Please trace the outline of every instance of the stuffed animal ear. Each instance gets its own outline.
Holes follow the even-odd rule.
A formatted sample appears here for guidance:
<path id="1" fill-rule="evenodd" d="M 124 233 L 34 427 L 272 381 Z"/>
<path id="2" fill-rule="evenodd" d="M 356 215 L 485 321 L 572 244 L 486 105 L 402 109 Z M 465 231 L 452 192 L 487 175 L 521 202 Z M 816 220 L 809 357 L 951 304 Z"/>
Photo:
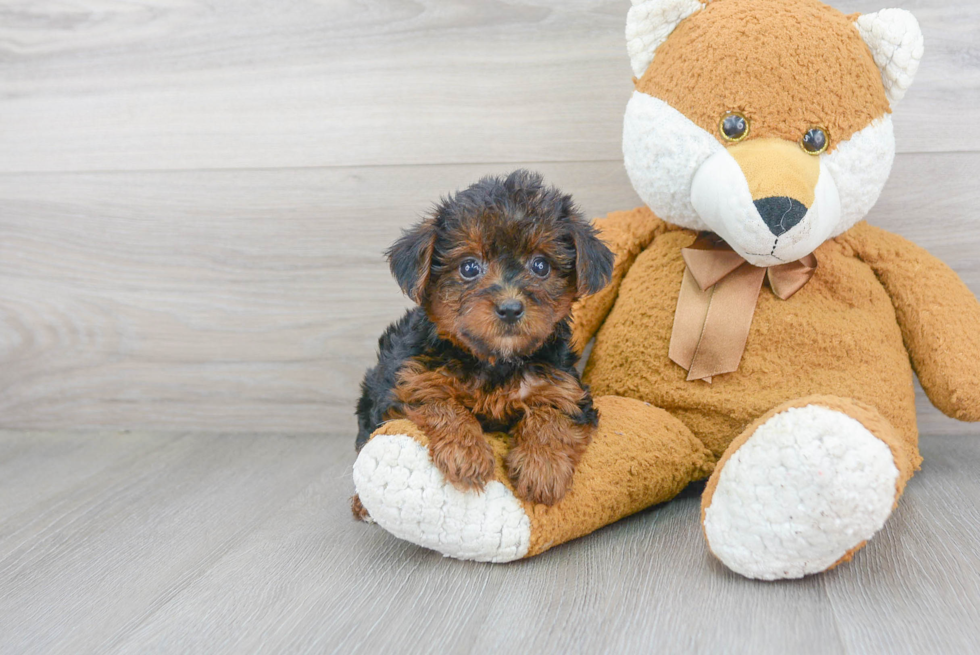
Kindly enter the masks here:
<path id="1" fill-rule="evenodd" d="M 417 224 L 405 232 L 386 252 L 392 274 L 404 293 L 417 303 L 421 302 L 424 291 L 429 279 L 436 236 L 435 219 L 429 218 Z"/>
<path id="2" fill-rule="evenodd" d="M 572 225 L 571 232 L 574 244 L 576 260 L 576 277 L 578 294 L 585 295 L 596 293 L 605 287 L 611 279 L 614 261 L 614 255 L 599 237 L 595 228 L 580 217 L 572 217 Z"/>
<path id="3" fill-rule="evenodd" d="M 904 97 L 918 69 L 923 52 L 923 36 L 917 20 L 910 12 L 900 9 L 885 9 L 875 13 L 863 15 L 856 19 L 855 24 L 862 38 L 868 46 L 880 71 L 888 100 L 893 107 Z"/>
<path id="4" fill-rule="evenodd" d="M 626 29 L 627 47 L 634 75 L 638 78 L 642 76 L 653 60 L 655 51 L 667 38 L 681 21 L 698 11 L 706 4 L 707 0 L 632 0 L 633 5 L 628 13 Z"/>

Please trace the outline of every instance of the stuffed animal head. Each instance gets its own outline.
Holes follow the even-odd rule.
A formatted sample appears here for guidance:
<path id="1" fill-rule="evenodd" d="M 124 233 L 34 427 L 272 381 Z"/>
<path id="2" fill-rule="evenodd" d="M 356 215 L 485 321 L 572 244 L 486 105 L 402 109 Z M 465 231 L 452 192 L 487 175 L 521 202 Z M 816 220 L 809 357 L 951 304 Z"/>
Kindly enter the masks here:
<path id="1" fill-rule="evenodd" d="M 886 9 L 873 14 L 848 16 L 815 0 L 633 0 L 626 31 L 636 88 L 627 107 L 624 125 L 624 161 L 634 188 L 651 209 L 663 219 L 688 229 L 714 231 L 754 266 L 767 266 L 797 260 L 864 218 L 876 202 L 890 172 L 895 152 L 891 112 L 910 86 L 923 51 L 921 31 L 913 15 L 901 9 Z"/>

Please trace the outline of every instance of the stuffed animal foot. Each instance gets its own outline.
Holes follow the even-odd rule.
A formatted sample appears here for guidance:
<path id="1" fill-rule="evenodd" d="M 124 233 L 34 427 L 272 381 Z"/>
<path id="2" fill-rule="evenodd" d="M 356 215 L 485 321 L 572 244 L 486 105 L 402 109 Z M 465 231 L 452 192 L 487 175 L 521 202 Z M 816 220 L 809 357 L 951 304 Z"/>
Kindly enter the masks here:
<path id="1" fill-rule="evenodd" d="M 758 420 L 730 445 L 709 481 L 702 500 L 702 524 L 711 551 L 729 568 L 747 577 L 766 580 L 801 577 L 827 570 L 849 559 L 885 524 L 907 481 L 921 460 L 914 444 L 905 443 L 876 410 L 851 400 L 829 397 L 814 397 L 788 403 Z"/>
<path id="2" fill-rule="evenodd" d="M 395 536 L 455 558 L 503 563 L 535 555 L 559 544 L 584 535 L 646 507 L 672 498 L 690 482 L 707 477 L 714 468 L 712 455 L 682 423 L 664 411 L 635 400 L 616 397 L 595 398 L 600 414 L 599 428 L 576 469 L 571 486 L 561 501 L 552 506 L 531 503 L 517 497 L 504 467 L 511 441 L 502 435 L 487 435 L 495 456 L 495 477 L 480 491 L 459 489 L 449 483 L 430 458 L 426 434 L 407 420 L 392 421 L 382 426 L 361 450 L 352 470 L 355 486 L 362 505 L 377 524 Z"/>

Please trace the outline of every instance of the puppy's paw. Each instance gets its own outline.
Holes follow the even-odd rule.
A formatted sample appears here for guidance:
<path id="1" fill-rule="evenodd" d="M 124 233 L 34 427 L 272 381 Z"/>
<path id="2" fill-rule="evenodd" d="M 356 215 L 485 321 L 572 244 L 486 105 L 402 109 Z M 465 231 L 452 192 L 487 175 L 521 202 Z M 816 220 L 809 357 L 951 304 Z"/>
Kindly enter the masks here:
<path id="1" fill-rule="evenodd" d="M 507 465 L 517 496 L 533 503 L 554 505 L 563 498 L 571 486 L 575 470 L 574 463 L 567 453 L 539 447 L 519 446 L 511 450 L 507 457 Z"/>
<path id="2" fill-rule="evenodd" d="M 488 481 L 494 478 L 495 460 L 491 446 L 482 436 L 470 440 L 448 439 L 430 443 L 429 449 L 432 461 L 450 483 L 462 490 L 482 490 Z"/>

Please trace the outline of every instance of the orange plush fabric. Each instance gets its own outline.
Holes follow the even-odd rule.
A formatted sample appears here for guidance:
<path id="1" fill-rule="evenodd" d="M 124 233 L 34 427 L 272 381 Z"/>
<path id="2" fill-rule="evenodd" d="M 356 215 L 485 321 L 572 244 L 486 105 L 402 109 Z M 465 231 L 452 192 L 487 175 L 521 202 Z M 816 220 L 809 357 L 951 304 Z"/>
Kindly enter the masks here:
<path id="1" fill-rule="evenodd" d="M 572 339 L 574 349 L 581 354 L 615 301 L 621 283 L 626 273 L 633 264 L 638 254 L 658 235 L 675 228 L 660 220 L 648 208 L 640 208 L 635 210 L 611 213 L 608 217 L 596 219 L 593 223 L 603 240 L 616 255 L 613 272 L 610 283 L 600 291 L 579 301 L 574 314 L 573 335 Z"/>
<path id="2" fill-rule="evenodd" d="M 912 372 L 892 300 L 873 269 L 838 239 L 829 240 L 814 253 L 820 263 L 811 281 L 789 301 L 778 300 L 765 286 L 761 292 L 739 370 L 716 378 L 712 383 L 686 381 L 686 371 L 668 359 L 669 340 L 684 267 L 680 249 L 692 244 L 697 234 L 684 230 L 667 230 L 640 254 L 620 284 L 617 299 L 599 331 L 584 376 L 597 395 L 622 395 L 645 400 L 679 417 L 718 458 L 741 431 L 758 416 L 787 401 L 816 394 L 829 394 L 852 398 L 876 407 L 902 434 L 913 440 L 916 433 Z M 586 316 L 600 308 L 587 305 L 580 312 Z M 961 302 L 976 302 L 968 292 Z"/>
<path id="3" fill-rule="evenodd" d="M 870 266 L 892 299 L 914 370 L 932 403 L 949 416 L 966 421 L 980 421 L 980 306 L 968 288 L 950 268 L 923 249 L 900 237 L 862 222 L 838 239 L 842 244 L 853 249 L 856 256 Z"/>
<path id="4" fill-rule="evenodd" d="M 890 110 L 874 60 L 849 17 L 816 0 L 752 0 L 750 16 L 744 2 L 714 1 L 682 23 L 657 51 L 655 59 L 636 85 L 638 91 L 662 99 L 710 133 L 717 134 L 720 118 L 728 111 L 741 111 L 749 120 L 753 137 L 774 137 L 796 143 L 809 128 L 820 125 L 830 133 L 832 148 Z M 756 80 L 778 74 L 779 83 L 760 85 Z M 831 46 L 819 49 L 807 47 L 815 39 Z"/>
<path id="5" fill-rule="evenodd" d="M 618 397 L 597 397 L 595 401 L 601 416 L 600 427 L 579 465 L 572 488 L 560 504 L 552 507 L 524 503 L 525 511 L 532 521 L 531 546 L 526 556 L 536 555 L 556 545 L 590 533 L 599 528 L 652 505 L 672 499 L 692 481 L 707 477 L 712 472 L 714 458 L 682 423 L 665 411 L 637 400 Z"/>
<path id="6" fill-rule="evenodd" d="M 559 504 L 551 507 L 522 501 L 524 511 L 531 520 L 530 546 L 526 556 L 536 555 L 554 546 L 590 533 L 599 528 L 654 504 L 671 499 L 692 481 L 705 478 L 712 473 L 714 458 L 682 423 L 663 410 L 637 400 L 614 397 L 597 397 L 594 401 L 603 419 L 590 447 L 579 464 L 573 486 Z M 494 477 L 512 492 L 514 487 L 505 470 L 504 458 L 511 446 L 511 440 L 505 433 L 486 435 L 498 459 Z M 372 435 L 407 435 L 424 445 L 429 444 L 426 434 L 409 421 L 401 419 L 387 422 Z"/>

